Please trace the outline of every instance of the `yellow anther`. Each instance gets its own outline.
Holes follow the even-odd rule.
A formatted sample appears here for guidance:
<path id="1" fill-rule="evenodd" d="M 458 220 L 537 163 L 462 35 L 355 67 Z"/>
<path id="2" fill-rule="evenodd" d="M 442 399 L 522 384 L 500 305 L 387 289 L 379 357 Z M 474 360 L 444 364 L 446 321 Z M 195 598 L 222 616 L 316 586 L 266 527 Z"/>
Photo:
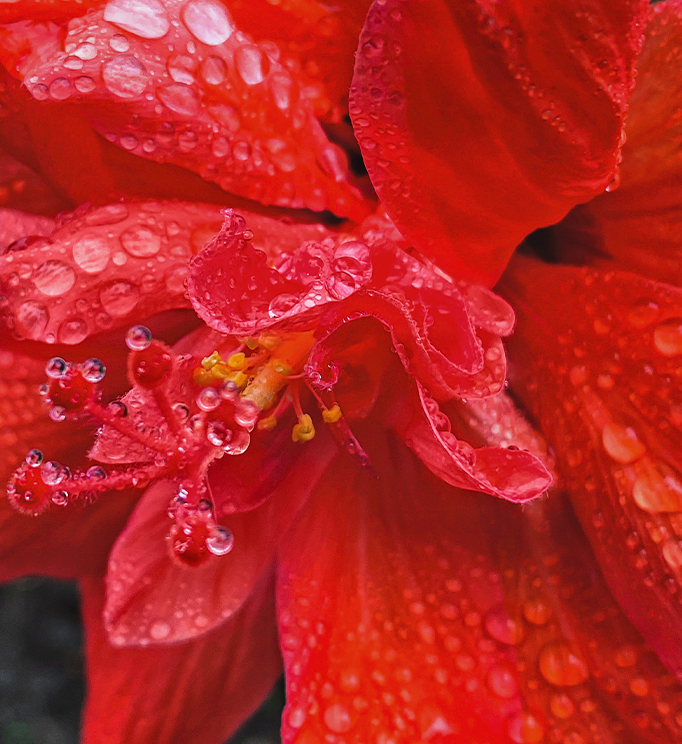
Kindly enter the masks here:
<path id="1" fill-rule="evenodd" d="M 273 415 L 271 415 L 258 421 L 257 425 L 257 429 L 263 431 L 269 431 L 274 429 L 277 425 L 277 418 Z"/>
<path id="2" fill-rule="evenodd" d="M 241 391 L 247 384 L 250 378 L 246 374 L 240 371 L 234 371 L 229 373 L 227 377 L 230 381 L 235 383 Z"/>
<path id="3" fill-rule="evenodd" d="M 206 370 L 211 370 L 216 364 L 224 362 L 223 361 L 220 355 L 216 350 L 209 356 L 204 358 L 201 363 L 202 367 Z"/>
<path id="4" fill-rule="evenodd" d="M 223 380 L 228 379 L 232 373 L 232 371 L 224 362 L 220 361 L 210 370 L 210 374 L 216 379 Z"/>
<path id="5" fill-rule="evenodd" d="M 229 367 L 235 370 L 239 370 L 243 369 L 246 364 L 246 358 L 245 353 L 239 352 L 230 356 L 227 363 Z"/>
<path id="6" fill-rule="evenodd" d="M 313 439 L 315 435 L 315 429 L 311 417 L 307 414 L 302 414 L 299 418 L 297 423 L 292 430 L 292 440 L 295 442 L 307 442 Z"/>
<path id="7" fill-rule="evenodd" d="M 340 407 L 336 404 L 329 409 L 324 409 L 322 412 L 322 416 L 325 423 L 334 423 L 338 422 L 342 415 Z"/>
<path id="8" fill-rule="evenodd" d="M 254 337 L 245 337 L 238 340 L 244 344 L 252 351 L 258 348 L 259 344 L 258 339 Z"/>
<path id="9" fill-rule="evenodd" d="M 276 372 L 282 375 L 287 376 L 292 374 L 292 367 L 288 364 L 279 359 L 273 359 L 272 362 L 273 367 Z"/>

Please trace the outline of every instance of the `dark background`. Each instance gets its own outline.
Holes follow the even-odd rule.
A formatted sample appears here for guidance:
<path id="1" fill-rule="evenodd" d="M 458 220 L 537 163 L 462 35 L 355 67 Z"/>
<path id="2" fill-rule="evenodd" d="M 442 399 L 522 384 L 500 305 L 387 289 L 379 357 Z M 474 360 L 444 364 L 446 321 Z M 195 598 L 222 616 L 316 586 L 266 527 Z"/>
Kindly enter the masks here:
<path id="1" fill-rule="evenodd" d="M 75 585 L 39 578 L 28 578 L 15 581 L 0 587 L 0 744 L 77 744 L 80 714 L 85 690 L 83 671 L 82 632 L 80 623 L 78 594 Z M 253 718 L 230 740 L 229 744 L 279 744 L 279 723 L 284 700 L 283 686 L 280 682 Z"/>

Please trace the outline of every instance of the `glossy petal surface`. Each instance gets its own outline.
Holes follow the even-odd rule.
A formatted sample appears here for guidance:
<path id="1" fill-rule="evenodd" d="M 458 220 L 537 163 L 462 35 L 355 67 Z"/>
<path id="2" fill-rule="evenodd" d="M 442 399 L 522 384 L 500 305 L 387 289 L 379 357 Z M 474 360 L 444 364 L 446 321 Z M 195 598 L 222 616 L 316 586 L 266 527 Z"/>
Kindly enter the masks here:
<path id="1" fill-rule="evenodd" d="M 623 273 L 604 273 L 518 260 L 501 287 L 515 303 L 520 324 L 510 343 L 512 389 L 523 401 L 556 451 L 558 466 L 577 514 L 616 598 L 645 638 L 674 673 L 682 670 L 679 593 L 682 579 L 680 550 L 682 499 L 680 360 L 682 353 L 682 290 Z M 559 306 L 555 297 L 565 298 Z"/>
<path id="2" fill-rule="evenodd" d="M 325 740 L 332 744 L 380 741 L 464 744 L 555 741 L 646 742 L 674 742 L 681 731 L 673 718 L 682 692 L 617 608 L 594 566 L 593 559 L 564 500 L 532 504 L 525 513 L 496 501 L 448 488 L 420 471 L 408 454 L 391 443 L 390 470 L 379 483 L 347 469 L 326 481 L 282 546 L 278 581 L 279 623 L 287 677 L 287 705 L 283 720 L 283 742 L 305 744 Z"/>
<path id="3" fill-rule="evenodd" d="M 110 645 L 102 624 L 102 609 L 104 602 L 101 579 L 90 579 L 82 583 L 89 683 L 84 719 L 83 743 L 88 744 L 147 744 L 152 741 L 158 744 L 221 744 L 261 702 L 281 672 L 281 660 L 277 641 L 272 584 L 269 576 L 262 581 L 234 619 L 198 640 L 148 649 L 117 649 Z M 155 631 L 162 636 L 164 629 L 160 624 Z"/>
<path id="4" fill-rule="evenodd" d="M 340 149 L 330 143 L 313 113 L 313 97 L 278 60 L 278 48 L 256 43 L 236 27 L 226 8 L 216 0 L 142 2 L 129 6 L 121 0 L 111 0 L 102 10 L 72 21 L 60 51 L 55 53 L 47 42 L 38 43 L 32 59 L 22 65 L 25 83 L 36 100 L 63 102 L 71 99 L 81 101 L 89 120 L 104 137 L 143 158 L 172 162 L 194 171 L 228 191 L 266 204 L 331 211 L 343 216 L 363 216 L 365 211 L 360 194 L 348 184 L 345 157 Z"/>
<path id="5" fill-rule="evenodd" d="M 535 228 L 557 222 L 573 206 L 605 190 L 615 170 L 619 140 L 647 5 L 639 1 L 624 3 L 592 1 L 581 7 L 571 0 L 553 4 L 551 11 L 522 1 L 499 4 L 485 2 L 467 3 L 432 0 L 416 4 L 392 0 L 373 4 L 361 36 L 350 100 L 351 116 L 372 182 L 393 219 L 408 240 L 454 275 L 490 285 L 498 278 L 515 246 Z"/>
<path id="6" fill-rule="evenodd" d="M 296 470 L 284 480 L 263 505 L 249 512 L 227 516 L 218 511 L 216 519 L 234 534 L 235 547 L 229 555 L 212 558 L 203 566 L 188 568 L 173 561 L 166 540 L 171 523 L 166 511 L 177 490 L 177 483 L 158 481 L 149 487 L 111 553 L 107 582 L 107 601 L 104 617 L 111 640 L 116 645 L 147 645 L 161 642 L 182 641 L 206 632 L 230 617 L 241 607 L 272 561 L 278 544 L 326 466 L 333 449 L 330 442 L 326 453 L 321 447 L 306 451 Z M 167 624 L 168 631 L 163 638 L 155 637 L 154 628 L 161 620 Z"/>

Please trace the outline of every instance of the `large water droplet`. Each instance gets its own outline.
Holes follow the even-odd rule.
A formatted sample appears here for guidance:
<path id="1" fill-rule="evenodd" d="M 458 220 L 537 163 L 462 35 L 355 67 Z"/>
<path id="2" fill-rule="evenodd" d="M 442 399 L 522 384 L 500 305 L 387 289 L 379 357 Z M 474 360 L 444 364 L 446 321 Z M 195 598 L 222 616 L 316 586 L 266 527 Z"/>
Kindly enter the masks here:
<path id="1" fill-rule="evenodd" d="M 518 690 L 518 685 L 514 676 L 510 670 L 503 667 L 494 667 L 489 670 L 487 680 L 488 686 L 495 695 L 504 699 L 510 699 L 514 697 Z"/>
<path id="2" fill-rule="evenodd" d="M 182 83 L 173 83 L 157 90 L 157 96 L 162 103 L 172 111 L 187 116 L 193 116 L 198 113 L 200 106 L 200 100 L 196 91 L 191 87 Z"/>
<path id="3" fill-rule="evenodd" d="M 93 234 L 91 235 L 85 235 L 77 240 L 72 247 L 72 254 L 75 262 L 82 270 L 89 274 L 96 274 L 105 269 L 109 261 L 111 250 L 108 241 L 104 237 Z"/>
<path id="4" fill-rule="evenodd" d="M 118 55 L 106 63 L 102 68 L 102 77 L 105 85 L 111 93 L 121 98 L 130 99 L 140 96 L 146 89 L 149 76 L 146 67 L 135 57 L 131 55 Z"/>
<path id="5" fill-rule="evenodd" d="M 72 345 L 78 344 L 88 336 L 88 326 L 86 321 L 80 317 L 75 317 L 63 321 L 58 330 L 58 341 L 63 344 Z"/>
<path id="6" fill-rule="evenodd" d="M 651 513 L 666 513 L 682 511 L 682 485 L 673 470 L 663 463 L 654 464 L 644 461 L 640 465 L 632 491 L 633 497 L 637 505 L 642 509 Z"/>
<path id="7" fill-rule="evenodd" d="M 246 84 L 253 85 L 260 83 L 264 80 L 269 70 L 270 64 L 268 58 L 263 53 L 260 48 L 254 45 L 243 45 L 236 50 L 234 58 L 236 67 L 239 74 Z"/>
<path id="8" fill-rule="evenodd" d="M 190 85 L 195 81 L 195 73 L 197 62 L 192 56 L 185 54 L 173 54 L 168 58 L 167 65 L 168 73 L 174 82 Z"/>
<path id="9" fill-rule="evenodd" d="M 155 641 L 161 641 L 165 639 L 170 635 L 171 629 L 168 623 L 164 621 L 155 621 L 151 626 L 149 632 L 150 638 Z"/>
<path id="10" fill-rule="evenodd" d="M 485 621 L 485 627 L 488 633 L 495 639 L 505 644 L 514 645 L 519 644 L 523 637 L 523 628 L 515 619 L 511 618 L 503 607 L 497 607 L 492 609 L 486 614 Z"/>
<path id="11" fill-rule="evenodd" d="M 15 312 L 14 321 L 14 327 L 16 332 L 23 337 L 36 340 L 41 340 L 49 319 L 49 314 L 47 309 L 44 305 L 32 300 L 28 300 L 20 305 Z"/>
<path id="12" fill-rule="evenodd" d="M 330 730 L 335 733 L 344 733 L 348 731 L 352 728 L 353 722 L 350 714 L 347 708 L 343 705 L 339 703 L 335 703 L 327 708 L 324 713 L 324 719 L 325 723 Z"/>
<path id="13" fill-rule="evenodd" d="M 225 555 L 232 550 L 234 543 L 234 536 L 229 530 L 221 526 L 217 526 L 213 534 L 207 538 L 206 543 L 208 550 L 213 554 L 219 556 Z"/>
<path id="14" fill-rule="evenodd" d="M 74 286 L 76 277 L 73 268 L 62 261 L 51 259 L 40 265 L 33 275 L 33 280 L 36 288 L 44 294 L 53 297 L 60 296 L 66 293 Z"/>
<path id="15" fill-rule="evenodd" d="M 346 298 L 353 294 L 357 289 L 357 285 L 354 277 L 346 271 L 336 271 L 327 279 L 325 284 L 330 296 L 338 301 Z"/>
<path id="16" fill-rule="evenodd" d="M 102 361 L 96 358 L 90 358 L 81 364 L 80 369 L 82 377 L 87 381 L 93 383 L 99 383 L 105 376 L 106 372 L 106 368 Z"/>
<path id="17" fill-rule="evenodd" d="M 268 313 L 271 318 L 278 318 L 283 316 L 287 312 L 291 310 L 298 302 L 298 296 L 292 293 L 283 293 L 274 297 L 269 304 L 269 308 Z"/>
<path id="18" fill-rule="evenodd" d="M 152 341 L 152 332 L 146 327 L 141 325 L 137 325 L 130 328 L 127 332 L 125 342 L 128 348 L 134 351 L 141 351 L 149 347 Z"/>
<path id="19" fill-rule="evenodd" d="M 209 56 L 202 62 L 200 69 L 200 73 L 204 81 L 210 85 L 221 85 L 225 78 L 227 73 L 227 66 L 222 58 L 215 56 Z"/>
<path id="20" fill-rule="evenodd" d="M 585 662 L 577 655 L 566 641 L 559 639 L 547 643 L 540 652 L 539 661 L 540 672 L 547 681 L 556 686 L 575 686 L 581 684 L 589 678 L 589 671 Z"/>
<path id="21" fill-rule="evenodd" d="M 140 258 L 145 258 L 153 256 L 157 254 L 161 247 L 161 238 L 147 226 L 141 225 L 133 225 L 121 233 L 120 237 L 120 241 L 126 252 L 132 256 Z"/>
<path id="22" fill-rule="evenodd" d="M 660 309 L 658 304 L 650 300 L 642 299 L 635 304 L 628 312 L 627 318 L 630 324 L 635 328 L 639 330 L 647 327 L 653 324 L 658 318 L 660 314 Z"/>
<path id="23" fill-rule="evenodd" d="M 139 291 L 137 287 L 127 281 L 121 280 L 116 280 L 107 284 L 100 289 L 99 296 L 103 308 L 111 317 L 123 317 L 132 311 L 138 303 L 139 297 Z"/>
<path id="24" fill-rule="evenodd" d="M 209 46 L 216 46 L 225 42 L 231 36 L 235 29 L 234 23 L 226 9 L 222 4 L 213 0 L 191 0 L 183 8 L 181 12 L 182 20 L 190 32 L 201 42 Z"/>
<path id="25" fill-rule="evenodd" d="M 672 318 L 660 324 L 654 331 L 653 338 L 656 349 L 662 354 L 667 357 L 682 355 L 682 318 Z"/>
<path id="26" fill-rule="evenodd" d="M 614 422 L 609 422 L 604 427 L 602 431 L 602 440 L 604 448 L 611 457 L 618 462 L 624 464 L 628 464 L 642 457 L 646 451 L 646 446 L 638 439 L 636 431 L 631 427 L 624 427 Z"/>
<path id="27" fill-rule="evenodd" d="M 140 37 L 148 39 L 157 39 L 163 37 L 170 28 L 170 21 L 163 3 L 158 0 L 110 0 L 105 7 L 103 16 L 105 20 Z"/>
<path id="28" fill-rule="evenodd" d="M 547 602 L 540 598 L 533 598 L 525 602 L 523 608 L 524 617 L 530 624 L 541 626 L 545 625 L 551 617 L 552 613 L 552 608 Z"/>
<path id="29" fill-rule="evenodd" d="M 520 712 L 511 717 L 508 727 L 508 733 L 510 737 L 515 744 L 536 744 L 544 739 L 544 728 L 539 720 L 531 712 Z"/>

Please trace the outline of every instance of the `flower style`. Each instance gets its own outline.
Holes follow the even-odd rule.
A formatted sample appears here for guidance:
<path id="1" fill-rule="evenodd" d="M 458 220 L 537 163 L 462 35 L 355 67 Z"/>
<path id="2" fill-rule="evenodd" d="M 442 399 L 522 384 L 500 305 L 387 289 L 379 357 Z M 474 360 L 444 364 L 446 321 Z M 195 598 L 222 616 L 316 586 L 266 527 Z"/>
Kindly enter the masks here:
<path id="1" fill-rule="evenodd" d="M 0 513 L 3 578 L 35 572 L 80 579 L 86 628 L 89 691 L 83 725 L 85 742 L 221 742 L 258 705 L 284 667 L 288 692 L 281 737 L 288 743 L 677 742 L 682 737 L 679 641 L 680 503 L 678 366 L 682 323 L 675 257 L 677 78 L 665 79 L 679 57 L 681 3 L 558 2 L 547 13 L 528 3 L 350 2 L 338 9 L 310 3 L 125 0 L 85 3 L 56 0 L 1 8 L 0 54 L 8 72 L 2 93 L 8 113 L 0 128 L 7 173 L 0 262 L 5 329 L 1 357 L 7 501 Z M 347 110 L 381 207 L 376 213 L 366 185 L 348 169 Z M 504 338 L 509 338 L 511 388 L 547 438 L 535 433 L 506 393 Z M 591 198 L 550 231 L 534 234 L 508 263 L 523 238 Z M 499 287 L 515 309 L 487 288 L 506 269 Z M 303 208 L 348 219 L 312 218 Z M 69 215 L 49 215 L 88 200 Z"/>

